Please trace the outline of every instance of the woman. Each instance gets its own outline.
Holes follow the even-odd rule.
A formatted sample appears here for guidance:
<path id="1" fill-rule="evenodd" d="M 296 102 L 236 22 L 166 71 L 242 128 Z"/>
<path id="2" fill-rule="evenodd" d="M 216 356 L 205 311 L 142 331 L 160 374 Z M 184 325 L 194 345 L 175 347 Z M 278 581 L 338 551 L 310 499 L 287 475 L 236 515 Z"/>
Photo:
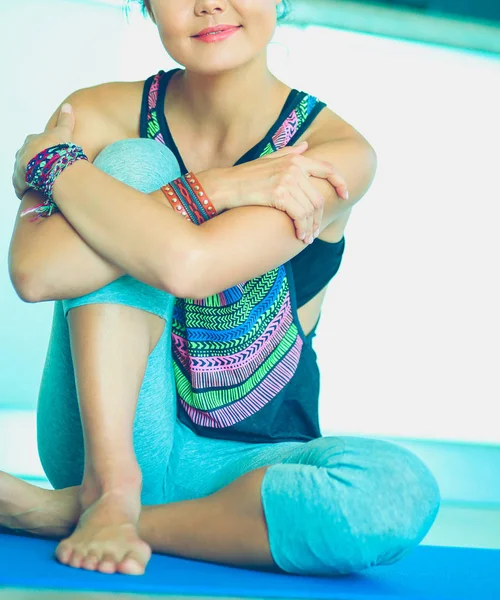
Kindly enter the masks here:
<path id="1" fill-rule="evenodd" d="M 263 570 L 314 575 L 336 575 L 394 562 L 421 542 L 439 509 L 439 491 L 433 475 L 417 457 L 393 443 L 353 437 L 322 437 L 318 421 L 319 374 L 312 344 L 327 284 L 339 269 L 344 247 L 344 230 L 352 207 L 367 192 L 376 171 L 375 153 L 365 138 L 317 99 L 288 86 L 269 73 L 265 53 L 284 5 L 278 0 L 149 0 L 144 5 L 158 30 L 167 53 L 184 68 L 154 74 L 144 82 L 112 83 L 74 92 L 68 99 L 74 113 L 55 112 L 43 134 L 28 137 L 17 157 L 13 184 L 22 202 L 11 243 L 9 268 L 16 291 L 26 301 L 55 300 L 54 320 L 38 404 L 38 444 L 41 461 L 54 490 L 42 490 L 2 473 L 0 481 L 0 525 L 62 540 L 55 551 L 58 560 L 73 567 L 112 573 L 143 574 L 152 551 Z M 41 185 L 25 193 L 35 162 L 38 169 L 50 146 L 74 143 L 86 153 L 52 179 L 52 199 L 61 212 L 33 223 L 21 215 L 50 205 Z M 203 31 L 218 25 L 231 26 L 224 34 Z M 205 197 L 188 205 L 189 190 Z"/>

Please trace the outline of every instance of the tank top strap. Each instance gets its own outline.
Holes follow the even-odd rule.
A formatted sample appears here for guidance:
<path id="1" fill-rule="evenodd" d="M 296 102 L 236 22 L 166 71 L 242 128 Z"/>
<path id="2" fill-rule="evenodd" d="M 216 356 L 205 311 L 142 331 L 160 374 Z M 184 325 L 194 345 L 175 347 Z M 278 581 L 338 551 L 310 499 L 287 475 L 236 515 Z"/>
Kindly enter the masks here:
<path id="1" fill-rule="evenodd" d="M 319 113 L 326 105 L 316 97 L 300 91 L 295 98 L 291 110 L 272 133 L 261 154 L 263 156 L 274 152 L 288 145 L 293 145 L 296 141 L 309 126 Z"/>
<path id="2" fill-rule="evenodd" d="M 169 79 L 177 69 L 174 69 L 166 73 L 162 70 L 146 79 L 144 86 L 141 109 L 140 124 L 140 137 L 153 139 L 164 144 L 165 142 L 158 118 L 158 104 L 161 99 L 161 88 L 165 89 L 166 78 Z"/>

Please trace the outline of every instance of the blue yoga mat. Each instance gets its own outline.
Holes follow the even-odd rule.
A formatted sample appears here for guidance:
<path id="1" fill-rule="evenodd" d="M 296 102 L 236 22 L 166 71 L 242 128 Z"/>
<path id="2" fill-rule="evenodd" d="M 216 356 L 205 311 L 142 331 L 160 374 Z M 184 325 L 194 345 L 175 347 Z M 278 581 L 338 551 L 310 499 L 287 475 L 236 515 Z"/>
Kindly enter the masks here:
<path id="1" fill-rule="evenodd" d="M 340 600 L 500 600 L 500 550 L 426 546 L 419 546 L 410 554 L 391 566 L 377 566 L 358 574 L 332 578 L 309 577 L 268 573 L 154 554 L 144 576 L 110 575 L 71 568 L 61 564 L 53 557 L 57 541 L 0 534 L 0 587 L 50 589 L 174 595 L 276 598 L 326 598 Z"/>

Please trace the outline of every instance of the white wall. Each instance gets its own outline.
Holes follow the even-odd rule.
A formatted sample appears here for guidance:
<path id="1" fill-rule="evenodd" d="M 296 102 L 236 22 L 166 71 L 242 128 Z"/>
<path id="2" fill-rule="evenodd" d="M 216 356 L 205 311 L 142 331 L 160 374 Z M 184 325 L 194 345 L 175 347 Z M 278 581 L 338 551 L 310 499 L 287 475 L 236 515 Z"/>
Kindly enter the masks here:
<path id="1" fill-rule="evenodd" d="M 316 344 L 322 375 L 321 420 L 324 435 L 334 433 L 500 443 L 500 433 L 494 413 L 500 398 L 498 371 L 500 338 L 498 277 L 499 237 L 498 157 L 500 89 L 500 58 L 336 30 L 281 27 L 269 52 L 271 69 L 288 84 L 318 96 L 368 138 L 378 153 L 379 170 L 371 190 L 354 210 L 347 229 L 344 262 L 327 295 Z M 121 9 L 96 2 L 18 0 L 14 3 L 0 2 L 0 25 L 3 138 L 0 159 L 0 188 L 4 212 L 0 224 L 0 251 L 2 267 L 0 278 L 0 406 L 34 408 L 50 330 L 53 303 L 25 304 L 16 295 L 8 277 L 7 254 L 18 201 L 10 185 L 14 155 L 28 134 L 42 131 L 48 118 L 64 97 L 74 90 L 106 81 L 137 80 L 176 65 L 165 53 L 154 27 L 135 12 L 127 23 Z"/>

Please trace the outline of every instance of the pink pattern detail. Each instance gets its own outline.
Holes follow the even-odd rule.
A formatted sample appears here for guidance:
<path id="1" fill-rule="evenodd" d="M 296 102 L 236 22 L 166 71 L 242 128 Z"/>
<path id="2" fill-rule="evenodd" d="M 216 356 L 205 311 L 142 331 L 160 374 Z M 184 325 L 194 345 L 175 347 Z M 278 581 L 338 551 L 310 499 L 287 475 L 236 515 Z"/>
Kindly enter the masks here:
<path id="1" fill-rule="evenodd" d="M 298 116 L 296 110 L 293 110 L 292 112 L 283 123 L 277 131 L 273 137 L 273 142 L 276 148 L 280 149 L 288 144 L 297 131 L 298 129 Z"/>
<path id="2" fill-rule="evenodd" d="M 296 370 L 304 341 L 298 336 L 296 342 L 288 354 L 268 375 L 252 392 L 243 398 L 227 406 L 208 412 L 199 410 L 190 406 L 178 395 L 179 400 L 192 421 L 199 425 L 215 428 L 221 428 L 230 426 L 251 416 L 260 410 L 278 394 L 289 382 Z"/>
<path id="3" fill-rule="evenodd" d="M 155 136 L 155 140 L 160 142 L 164 144 L 165 144 L 164 139 L 162 133 L 159 133 Z"/>
<path id="4" fill-rule="evenodd" d="M 230 376 L 234 383 L 241 383 L 250 377 L 255 371 L 276 348 L 288 331 L 293 322 L 293 316 L 291 312 L 290 296 L 288 294 L 276 317 L 270 322 L 260 337 L 250 346 L 241 352 L 226 356 L 215 356 L 199 358 L 189 356 L 187 340 L 172 333 L 173 348 L 183 368 L 190 373 L 190 377 L 193 388 L 217 387 L 227 384 L 228 372 L 233 371 Z M 206 364 L 207 359 L 214 363 L 210 366 Z"/>
<path id="5" fill-rule="evenodd" d="M 158 93 L 160 80 L 160 74 L 157 74 L 154 79 L 151 85 L 148 97 L 148 105 L 150 111 L 156 109 L 158 97 Z"/>

